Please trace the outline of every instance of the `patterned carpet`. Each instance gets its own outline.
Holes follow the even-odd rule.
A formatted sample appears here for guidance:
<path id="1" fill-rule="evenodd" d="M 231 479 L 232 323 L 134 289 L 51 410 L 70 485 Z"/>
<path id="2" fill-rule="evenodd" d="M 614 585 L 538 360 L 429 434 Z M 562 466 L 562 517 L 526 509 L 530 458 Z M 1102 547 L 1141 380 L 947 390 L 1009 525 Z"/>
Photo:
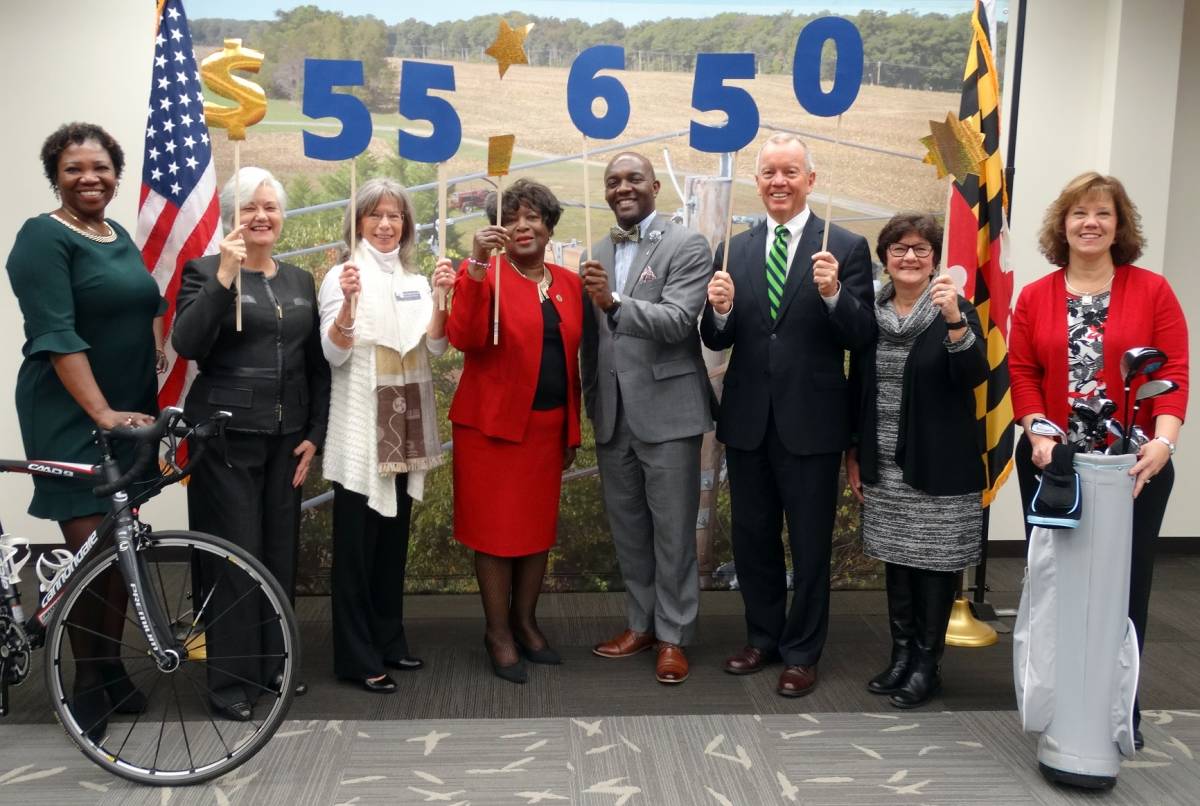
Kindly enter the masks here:
<path id="1" fill-rule="evenodd" d="M 528 686 L 511 686 L 490 676 L 479 640 L 481 622 L 475 597 L 413 597 L 409 609 L 410 639 L 429 665 L 425 671 L 397 676 L 402 689 L 396 696 L 375 696 L 329 677 L 327 601 L 301 600 L 305 674 L 313 692 L 296 702 L 289 721 L 266 749 L 242 768 L 209 786 L 170 790 L 143 788 L 112 778 L 83 759 L 49 717 L 39 674 L 13 693 L 14 714 L 0 725 L 0 803 L 7 804 L 390 804 L 578 804 L 582 806 L 758 806 L 762 804 L 1070 804 L 1103 798 L 1106 804 L 1194 804 L 1200 801 L 1200 674 L 1200 647 L 1191 632 L 1200 598 L 1200 558 L 1168 557 L 1158 564 L 1142 691 L 1146 749 L 1124 764 L 1116 789 L 1102 795 L 1050 786 L 1037 773 L 1035 737 L 1021 733 L 1013 705 L 1008 636 L 992 649 L 947 651 L 945 691 L 926 709 L 901 713 L 865 691 L 862 684 L 886 656 L 884 602 L 881 593 L 836 593 L 821 683 L 814 695 L 795 702 L 772 693 L 778 668 L 738 679 L 720 672 L 720 659 L 741 640 L 737 595 L 705 594 L 701 635 L 691 650 L 692 676 L 683 686 L 663 687 L 653 682 L 651 654 L 617 662 L 594 658 L 587 647 L 621 625 L 619 596 L 576 594 L 545 598 L 542 627 L 567 660 L 560 668 L 533 667 Z M 1001 608 L 1013 604 L 1019 563 L 1004 560 L 993 565 L 991 601 Z"/>

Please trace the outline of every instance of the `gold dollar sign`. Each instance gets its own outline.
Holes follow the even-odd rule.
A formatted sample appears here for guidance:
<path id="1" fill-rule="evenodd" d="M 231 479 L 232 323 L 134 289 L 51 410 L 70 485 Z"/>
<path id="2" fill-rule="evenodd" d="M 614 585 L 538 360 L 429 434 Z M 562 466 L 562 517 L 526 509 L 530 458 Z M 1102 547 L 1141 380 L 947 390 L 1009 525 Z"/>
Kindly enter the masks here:
<path id="1" fill-rule="evenodd" d="M 233 74 L 232 70 L 243 70 L 257 74 L 264 60 L 264 53 L 243 47 L 241 39 L 225 39 L 223 50 L 211 54 L 202 61 L 200 70 L 204 84 L 213 92 L 239 104 L 235 107 L 204 103 L 205 122 L 211 127 L 227 128 L 229 140 L 245 140 L 245 129 L 262 120 L 266 113 L 267 106 L 265 93 L 259 85 Z"/>

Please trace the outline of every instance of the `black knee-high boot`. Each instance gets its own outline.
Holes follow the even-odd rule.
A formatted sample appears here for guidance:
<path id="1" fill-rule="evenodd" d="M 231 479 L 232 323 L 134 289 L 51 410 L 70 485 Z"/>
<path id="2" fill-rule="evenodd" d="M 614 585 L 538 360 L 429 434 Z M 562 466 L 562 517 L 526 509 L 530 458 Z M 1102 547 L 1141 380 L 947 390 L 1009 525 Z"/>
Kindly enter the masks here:
<path id="1" fill-rule="evenodd" d="M 885 577 L 890 631 L 892 640 L 891 657 L 888 667 L 867 682 L 867 688 L 871 693 L 883 695 L 895 692 L 907 677 L 912 659 L 915 636 L 913 605 L 912 575 L 920 572 L 909 567 L 885 562 Z"/>
<path id="2" fill-rule="evenodd" d="M 917 625 L 914 656 L 908 677 L 888 700 L 893 706 L 906 709 L 925 705 L 941 688 L 940 662 L 945 648 L 945 636 L 951 610 L 957 590 L 958 573 L 914 569 L 913 576 L 915 621 Z"/>

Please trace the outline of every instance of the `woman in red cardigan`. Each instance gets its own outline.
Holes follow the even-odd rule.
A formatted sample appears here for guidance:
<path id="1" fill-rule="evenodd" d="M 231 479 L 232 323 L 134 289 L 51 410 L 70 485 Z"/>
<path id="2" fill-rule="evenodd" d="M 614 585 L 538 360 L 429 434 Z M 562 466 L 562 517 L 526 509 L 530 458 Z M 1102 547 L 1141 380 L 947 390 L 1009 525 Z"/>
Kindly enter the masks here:
<path id="1" fill-rule="evenodd" d="M 1117 403 L 1116 418 L 1130 428 L 1119 364 L 1122 354 L 1131 347 L 1152 346 L 1163 350 L 1169 358 L 1153 377 L 1176 381 L 1178 390 L 1143 402 L 1136 421 L 1152 438 L 1141 449 L 1130 474 L 1135 476 L 1129 616 L 1135 626 L 1140 650 L 1143 646 L 1157 537 L 1174 480 L 1173 456 L 1186 409 L 1188 392 L 1188 334 L 1182 308 L 1166 280 L 1159 274 L 1131 265 L 1142 253 L 1144 244 L 1139 215 L 1119 180 L 1090 171 L 1072 180 L 1047 211 L 1040 236 L 1041 252 L 1060 269 L 1023 288 L 1012 321 L 1009 356 L 1014 415 L 1026 431 L 1015 450 L 1018 479 L 1026 512 L 1036 488 L 1035 471 L 1049 463 L 1054 440 L 1030 433 L 1029 424 L 1039 415 L 1067 427 L 1071 441 L 1081 440 L 1079 424 L 1069 410 L 1073 400 L 1103 396 Z M 1135 743 L 1142 747 L 1138 711 L 1135 703 Z"/>
<path id="2" fill-rule="evenodd" d="M 463 371 L 450 411 L 454 442 L 454 538 L 475 550 L 475 569 L 486 617 L 485 645 L 497 677 L 520 684 L 527 678 L 522 658 L 535 663 L 556 664 L 562 662 L 538 627 L 535 613 L 550 548 L 555 542 L 562 471 L 572 464 L 579 441 L 580 384 L 578 358 L 583 316 L 581 283 L 576 273 L 545 261 L 545 250 L 563 209 L 551 191 L 542 184 L 522 178 L 503 192 L 503 226 L 489 225 L 475 233 L 471 255 L 459 269 L 447 331 L 450 342 L 465 354 Z M 498 345 L 493 343 L 493 300 L 499 282 L 500 324 Z M 486 202 L 489 219 L 496 222 L 496 200 L 493 193 Z M 503 250 L 500 256 L 488 259 L 493 250 Z"/>

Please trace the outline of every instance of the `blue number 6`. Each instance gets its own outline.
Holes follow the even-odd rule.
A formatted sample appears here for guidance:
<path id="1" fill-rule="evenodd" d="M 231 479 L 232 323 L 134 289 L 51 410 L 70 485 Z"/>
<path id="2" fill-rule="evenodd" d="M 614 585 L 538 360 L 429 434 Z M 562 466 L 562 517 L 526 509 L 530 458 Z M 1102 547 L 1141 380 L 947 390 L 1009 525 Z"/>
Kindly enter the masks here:
<path id="1" fill-rule="evenodd" d="M 625 61 L 624 48 L 612 45 L 597 45 L 586 49 L 578 55 L 572 64 L 567 83 L 567 101 L 569 116 L 576 127 L 583 135 L 596 139 L 611 139 L 620 135 L 627 126 L 630 115 L 630 103 L 627 91 L 618 79 L 612 76 L 596 76 L 601 69 L 623 70 Z M 592 111 L 593 100 L 603 98 L 607 104 L 604 117 L 597 117 Z"/>
<path id="2" fill-rule="evenodd" d="M 856 98 L 862 83 L 864 57 L 862 37 L 856 26 L 847 19 L 838 17 L 822 17 L 806 25 L 798 37 L 793 62 L 793 88 L 797 99 L 808 112 L 817 116 L 830 117 L 840 115 L 852 105 Z M 821 53 L 826 40 L 834 40 L 837 54 L 834 83 L 828 94 L 823 91 L 820 83 Z"/>
<path id="3" fill-rule="evenodd" d="M 303 150 L 306 157 L 326 160 L 342 160 L 355 157 L 367 149 L 372 135 L 373 125 L 369 111 L 362 101 L 349 93 L 333 91 L 334 86 L 360 86 L 364 83 L 362 62 L 349 60 L 306 59 L 304 66 L 304 87 L 302 113 L 311 118 L 334 117 L 342 123 L 341 133 L 331 136 L 320 136 L 307 131 L 303 131 Z"/>
<path id="4" fill-rule="evenodd" d="M 461 121 L 453 106 L 446 99 L 428 95 L 430 90 L 456 90 L 453 66 L 403 60 L 401 66 L 399 113 L 408 120 L 428 120 L 433 126 L 432 132 L 426 136 L 415 135 L 400 129 L 399 134 L 399 153 L 402 158 L 419 162 L 434 163 L 449 160 L 458 150 L 462 137 Z"/>
<path id="5" fill-rule="evenodd" d="M 701 112 L 716 110 L 724 111 L 728 119 L 723 126 L 710 126 L 692 121 L 690 127 L 690 146 L 700 151 L 721 153 L 737 151 L 752 141 L 759 129 L 759 111 L 752 97 L 745 89 L 724 85 L 725 79 L 753 79 L 755 75 L 755 57 L 753 53 L 701 53 L 696 56 L 692 101 L 692 107 Z"/>

